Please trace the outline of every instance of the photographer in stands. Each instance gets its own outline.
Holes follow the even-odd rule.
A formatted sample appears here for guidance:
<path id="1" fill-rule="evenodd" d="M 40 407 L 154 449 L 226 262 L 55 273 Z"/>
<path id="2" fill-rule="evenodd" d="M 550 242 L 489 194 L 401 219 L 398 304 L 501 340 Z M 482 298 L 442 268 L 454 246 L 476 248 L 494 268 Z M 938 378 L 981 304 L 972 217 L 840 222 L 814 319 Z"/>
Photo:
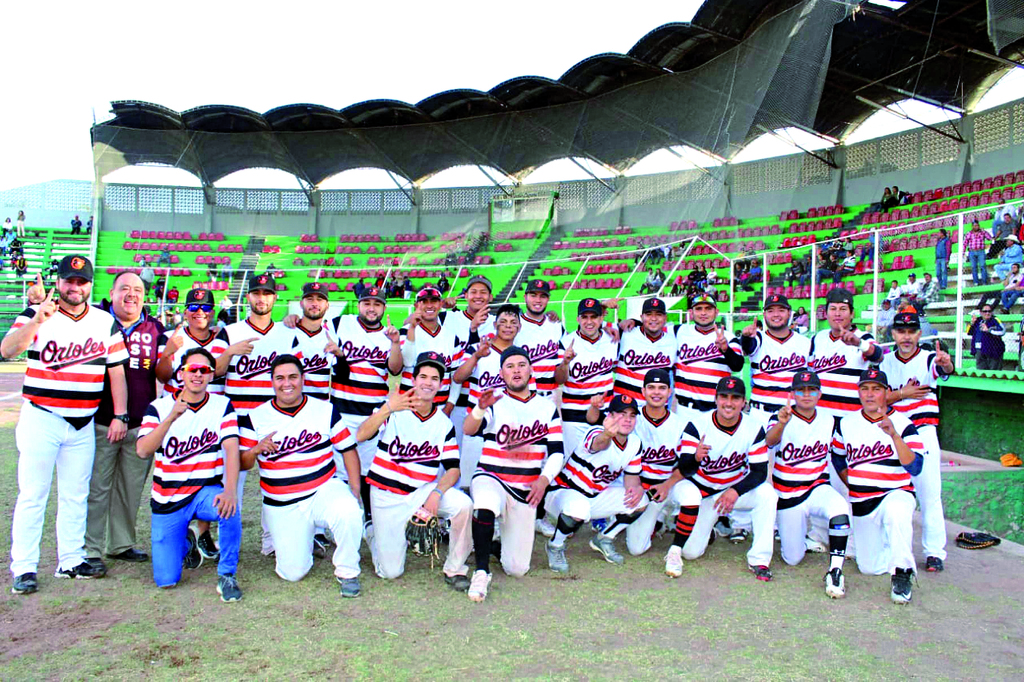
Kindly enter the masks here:
<path id="1" fill-rule="evenodd" d="M 980 309 L 980 318 L 977 312 L 972 313 L 970 326 L 967 333 L 971 336 L 971 354 L 975 357 L 977 370 L 1001 370 L 1005 351 L 1005 345 L 1003 339 L 1006 330 L 993 314 L 993 309 L 991 303 L 983 303 Z"/>

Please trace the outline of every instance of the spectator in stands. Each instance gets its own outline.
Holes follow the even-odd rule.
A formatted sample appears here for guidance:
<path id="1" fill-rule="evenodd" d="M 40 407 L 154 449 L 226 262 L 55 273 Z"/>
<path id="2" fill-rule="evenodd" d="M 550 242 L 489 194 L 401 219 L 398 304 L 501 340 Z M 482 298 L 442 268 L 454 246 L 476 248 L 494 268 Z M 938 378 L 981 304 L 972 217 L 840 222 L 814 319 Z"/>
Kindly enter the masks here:
<path id="1" fill-rule="evenodd" d="M 357 300 L 359 300 L 366 288 L 366 285 L 361 277 L 356 283 L 353 288 L 353 292 Z"/>
<path id="2" fill-rule="evenodd" d="M 938 281 L 938 288 L 945 289 L 948 285 L 948 264 L 951 253 L 952 242 L 946 228 L 940 229 L 939 238 L 935 246 L 936 274 Z"/>
<path id="3" fill-rule="evenodd" d="M 855 272 L 857 264 L 857 256 L 851 252 L 842 262 L 837 269 L 833 277 L 833 282 L 837 283 L 841 281 L 843 277 L 851 275 Z"/>
<path id="4" fill-rule="evenodd" d="M 999 263 L 994 266 L 994 272 L 999 279 L 1005 279 L 1010 272 L 1013 265 L 1019 265 L 1024 264 L 1024 251 L 1016 234 L 1011 234 L 1004 239 L 1005 249 L 1002 255 Z"/>
<path id="5" fill-rule="evenodd" d="M 702 272 L 704 272 L 706 276 L 705 285 L 703 285 L 707 288 L 711 288 L 718 284 L 718 276 L 716 270 L 713 268 L 709 270 L 705 268 L 702 263 Z"/>
<path id="6" fill-rule="evenodd" d="M 165 248 L 161 250 L 157 263 L 159 265 L 170 265 L 172 261 L 171 260 L 171 255 L 169 247 L 165 247 Z"/>
<path id="7" fill-rule="evenodd" d="M 10 243 L 9 250 L 12 256 L 16 258 L 24 255 L 24 247 L 22 242 L 16 235 Z"/>
<path id="8" fill-rule="evenodd" d="M 893 279 L 891 285 L 886 297 L 886 300 L 891 301 L 894 306 L 897 304 L 901 297 L 901 288 L 897 280 Z"/>
<path id="9" fill-rule="evenodd" d="M 979 222 L 975 220 L 972 224 L 972 229 L 965 235 L 963 249 L 968 255 L 970 260 L 973 282 L 975 286 L 982 286 L 988 284 L 988 277 L 985 260 L 985 244 L 990 238 L 988 234 L 982 230 Z"/>
<path id="10" fill-rule="evenodd" d="M 876 325 L 878 333 L 877 337 L 883 343 L 891 341 L 891 328 L 895 318 L 896 313 L 896 309 L 891 299 L 887 298 L 881 302 L 881 308 L 876 316 Z"/>
<path id="11" fill-rule="evenodd" d="M 918 295 L 918 299 L 921 303 L 922 307 L 924 307 L 931 303 L 935 303 L 941 300 L 940 288 L 937 282 L 932 277 L 931 273 L 924 273 L 924 282 L 921 287 L 921 291 Z"/>
<path id="12" fill-rule="evenodd" d="M 971 353 L 975 356 L 977 368 L 981 370 L 998 370 L 1002 368 L 1005 345 L 1002 337 L 1005 332 L 1003 325 L 993 316 L 992 304 L 983 304 L 980 309 L 981 315 L 979 319 L 977 312 L 972 313 L 972 321 L 967 333 L 971 336 Z"/>
<path id="13" fill-rule="evenodd" d="M 872 231 L 868 236 L 868 246 L 861 251 L 860 261 L 864 261 L 866 260 L 872 263 L 874 262 L 875 252 L 878 247 L 878 241 L 879 237 L 877 231 Z"/>
<path id="14" fill-rule="evenodd" d="M 651 294 L 656 292 L 659 287 L 658 278 L 654 269 L 652 268 L 649 272 L 640 292 L 642 294 Z"/>
<path id="15" fill-rule="evenodd" d="M 748 291 L 752 291 L 754 285 L 761 283 L 763 272 L 760 260 L 754 260 L 748 272 L 748 277 L 744 288 Z"/>
<path id="16" fill-rule="evenodd" d="M 17 235 L 22 237 L 25 236 L 25 214 L 23 210 L 19 210 L 17 221 Z"/>
<path id="17" fill-rule="evenodd" d="M 157 302 L 162 302 L 165 284 L 165 280 L 160 280 L 155 283 L 153 290 L 153 296 Z"/>
<path id="18" fill-rule="evenodd" d="M 872 204 L 871 209 L 874 213 L 879 211 L 883 212 L 887 211 L 892 205 L 892 195 L 889 187 L 885 187 L 881 198 L 879 202 Z"/>
<path id="19" fill-rule="evenodd" d="M 24 276 L 27 271 L 27 263 L 25 257 L 21 255 L 14 258 L 12 264 L 16 271 L 16 275 L 20 277 Z"/>
<path id="20" fill-rule="evenodd" d="M 921 294 L 922 285 L 916 279 L 916 274 L 910 272 L 906 284 L 900 289 L 902 296 L 912 301 L 916 299 Z"/>
<path id="21" fill-rule="evenodd" d="M 681 283 L 678 278 L 670 289 L 670 296 L 675 297 L 682 296 L 684 292 Z"/>
<path id="22" fill-rule="evenodd" d="M 155 273 L 152 267 L 147 263 L 142 269 L 139 276 L 142 279 L 148 293 L 155 281 Z"/>
<path id="23" fill-rule="evenodd" d="M 379 289 L 383 288 L 385 281 L 385 277 L 383 273 L 379 273 L 375 281 L 375 287 Z"/>
<path id="24" fill-rule="evenodd" d="M 231 315 L 234 304 L 229 294 L 225 293 L 219 304 L 220 310 L 218 314 L 218 324 L 222 326 L 231 323 Z"/>
<path id="25" fill-rule="evenodd" d="M 14 233 L 14 227 L 12 221 L 9 216 L 5 221 L 3 225 L 3 234 L 5 235 L 9 233 Z"/>
<path id="26" fill-rule="evenodd" d="M 806 310 L 803 306 L 800 306 L 797 311 L 792 320 L 791 325 L 792 328 L 799 333 L 805 333 L 809 328 L 809 316 Z"/>
<path id="27" fill-rule="evenodd" d="M 450 288 L 450 284 L 448 279 L 446 273 L 442 271 L 441 275 L 437 282 L 437 287 L 441 294 L 446 294 Z"/>
<path id="28" fill-rule="evenodd" d="M 1004 281 L 1004 288 L 1001 294 L 1001 305 L 1005 314 L 1010 314 L 1010 309 L 1024 292 L 1024 276 L 1021 272 L 1021 265 L 1016 263 L 1011 266 L 1011 270 L 1008 274 Z"/>
<path id="29" fill-rule="evenodd" d="M 908 204 L 911 197 L 909 193 L 901 191 L 898 186 L 894 185 L 892 188 L 892 195 L 896 206 L 901 205 Z"/>
<path id="30" fill-rule="evenodd" d="M 1007 246 L 1005 240 L 1011 235 L 1016 236 L 1019 226 L 1010 212 L 1005 212 L 1002 217 L 995 220 L 993 226 L 993 242 L 987 253 L 987 258 L 996 258 Z"/>
<path id="31" fill-rule="evenodd" d="M 794 286 L 794 280 L 800 286 L 804 285 L 807 277 L 806 266 L 803 260 L 799 259 L 792 262 L 791 266 L 786 272 L 786 280 L 788 286 Z"/>
<path id="32" fill-rule="evenodd" d="M 82 225 L 83 225 L 77 214 L 70 222 L 71 228 L 71 234 L 81 234 Z"/>
<path id="33" fill-rule="evenodd" d="M 91 234 L 93 227 L 93 216 L 90 216 L 86 227 L 86 234 Z"/>
<path id="34" fill-rule="evenodd" d="M 172 305 L 176 305 L 179 299 L 180 293 L 176 286 L 172 286 L 167 292 L 166 299 L 167 303 Z"/>
<path id="35" fill-rule="evenodd" d="M 819 255 L 818 271 L 817 273 L 819 283 L 826 278 L 833 277 L 838 266 L 836 262 L 834 253 L 830 250 L 823 250 Z"/>
<path id="36" fill-rule="evenodd" d="M 409 273 L 406 273 L 402 283 L 403 289 L 403 298 L 410 298 L 413 291 L 413 285 L 410 278 Z"/>
<path id="37" fill-rule="evenodd" d="M 60 261 L 56 258 L 52 258 L 47 273 L 48 277 L 53 277 L 58 273 Z"/>

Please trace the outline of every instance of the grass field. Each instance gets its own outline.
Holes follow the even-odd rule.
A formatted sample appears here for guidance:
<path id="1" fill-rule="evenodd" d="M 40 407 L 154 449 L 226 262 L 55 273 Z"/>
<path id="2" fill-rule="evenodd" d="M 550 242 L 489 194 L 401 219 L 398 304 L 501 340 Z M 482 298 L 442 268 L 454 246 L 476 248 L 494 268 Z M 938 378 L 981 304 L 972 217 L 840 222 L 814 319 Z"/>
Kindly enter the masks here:
<path id="1" fill-rule="evenodd" d="M 0 678 L 18 680 L 92 677 L 178 679 L 302 678 L 465 679 L 543 678 L 656 679 L 1019 679 L 1024 666 L 1021 559 L 1002 549 L 968 552 L 952 548 L 944 574 L 921 574 L 911 606 L 898 607 L 889 603 L 889 578 L 862 576 L 847 562 L 848 598 L 831 602 L 821 588 L 827 557 L 811 554 L 800 567 L 785 567 L 776 555 L 774 582 L 758 583 L 745 568 L 745 547 L 717 542 L 702 560 L 687 562 L 682 579 L 672 581 L 661 574 L 668 538 L 660 539 L 650 553 L 615 568 L 586 547 L 586 531 L 570 543 L 571 574 L 559 578 L 548 570 L 540 540 L 535 546 L 533 570 L 523 579 L 510 579 L 497 570 L 488 601 L 477 605 L 443 585 L 439 566 L 432 571 L 427 559 L 411 558 L 404 578 L 388 583 L 375 577 L 363 550 L 363 595 L 354 601 L 340 598 L 329 564 L 319 559 L 307 579 L 292 585 L 275 577 L 272 560 L 259 555 L 258 486 L 248 485 L 239 580 L 246 595 L 241 603 L 224 604 L 217 598 L 215 568 L 210 562 L 187 574 L 177 589 L 163 592 L 153 585 L 149 566 L 111 562 L 108 578 L 96 581 L 55 580 L 54 490 L 44 533 L 39 593 L 26 597 L 9 594 L 9 577 L 0 596 Z M 17 489 L 13 425 L 0 427 L 0 495 L 3 527 L 8 529 Z M 149 510 L 145 503 L 139 515 L 139 546 L 149 548 Z"/>

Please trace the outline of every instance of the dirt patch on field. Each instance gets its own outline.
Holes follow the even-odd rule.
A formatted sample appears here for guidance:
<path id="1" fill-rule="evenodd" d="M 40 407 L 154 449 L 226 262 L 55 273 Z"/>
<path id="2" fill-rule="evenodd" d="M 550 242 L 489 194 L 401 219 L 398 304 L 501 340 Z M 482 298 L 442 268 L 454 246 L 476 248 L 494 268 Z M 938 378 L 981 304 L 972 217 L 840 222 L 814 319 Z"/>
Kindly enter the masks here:
<path id="1" fill-rule="evenodd" d="M 0 619 L 0 663 L 27 655 L 37 655 L 64 650 L 86 639 L 105 639 L 109 628 L 124 621 L 124 612 L 91 603 L 88 599 L 68 600 L 55 603 L 37 599 L 21 599 L 3 601 Z"/>

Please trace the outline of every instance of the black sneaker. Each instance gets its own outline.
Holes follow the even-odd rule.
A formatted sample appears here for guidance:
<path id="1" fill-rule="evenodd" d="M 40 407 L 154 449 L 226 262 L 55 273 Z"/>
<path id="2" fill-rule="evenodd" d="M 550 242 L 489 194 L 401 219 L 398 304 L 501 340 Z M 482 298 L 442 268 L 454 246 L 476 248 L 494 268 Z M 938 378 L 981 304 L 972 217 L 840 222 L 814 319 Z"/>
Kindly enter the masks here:
<path id="1" fill-rule="evenodd" d="M 36 592 L 38 586 L 36 573 L 25 573 L 16 577 L 13 581 L 11 590 L 12 594 L 30 594 Z"/>
<path id="2" fill-rule="evenodd" d="M 108 569 L 104 561 L 99 557 L 86 557 L 85 561 L 95 569 L 98 573 L 97 577 L 102 577 L 106 575 Z"/>
<path id="3" fill-rule="evenodd" d="M 219 560 L 219 550 L 208 529 L 207 531 L 198 536 L 198 549 L 203 558 L 207 560 Z"/>
<path id="4" fill-rule="evenodd" d="M 931 572 L 942 572 L 944 569 L 944 563 L 942 559 L 933 556 L 929 556 L 926 560 L 926 571 Z"/>
<path id="5" fill-rule="evenodd" d="M 329 542 L 327 538 L 324 534 L 316 534 L 313 539 L 313 549 L 312 553 L 315 558 L 323 558 L 327 556 Z"/>
<path id="6" fill-rule="evenodd" d="M 903 569 L 897 568 L 891 579 L 891 599 L 894 604 L 906 604 L 910 602 L 912 598 L 912 584 L 913 573 L 912 569 Z"/>
<path id="7" fill-rule="evenodd" d="M 743 542 L 747 539 L 749 534 L 746 530 L 742 529 L 734 529 L 729 536 L 729 541 L 734 544 L 738 544 Z"/>
<path id="8" fill-rule="evenodd" d="M 467 592 L 470 586 L 470 581 L 468 577 L 464 575 L 457 575 L 453 576 L 445 576 L 444 579 L 445 583 L 457 592 Z"/>
<path id="9" fill-rule="evenodd" d="M 191 570 L 199 567 L 202 563 L 204 558 L 198 547 L 198 541 L 195 530 L 190 527 L 187 530 L 187 542 L 188 546 L 186 554 L 183 559 L 183 568 Z"/>
<path id="10" fill-rule="evenodd" d="M 123 561 L 135 563 L 143 563 L 149 561 L 149 555 L 134 548 L 130 548 L 122 552 L 107 556 L 110 558 Z"/>
<path id="11" fill-rule="evenodd" d="M 79 565 L 71 569 L 57 570 L 54 575 L 55 578 L 76 579 L 93 579 L 105 577 L 105 569 L 101 571 L 84 560 Z"/>
<path id="12" fill-rule="evenodd" d="M 762 566 L 748 566 L 749 569 L 755 576 L 759 580 L 767 582 L 771 581 L 773 577 L 771 570 L 766 566 L 760 565 Z"/>
<path id="13" fill-rule="evenodd" d="M 218 580 L 217 591 L 220 595 L 223 602 L 236 602 L 242 599 L 242 592 L 234 575 L 219 575 Z"/>

